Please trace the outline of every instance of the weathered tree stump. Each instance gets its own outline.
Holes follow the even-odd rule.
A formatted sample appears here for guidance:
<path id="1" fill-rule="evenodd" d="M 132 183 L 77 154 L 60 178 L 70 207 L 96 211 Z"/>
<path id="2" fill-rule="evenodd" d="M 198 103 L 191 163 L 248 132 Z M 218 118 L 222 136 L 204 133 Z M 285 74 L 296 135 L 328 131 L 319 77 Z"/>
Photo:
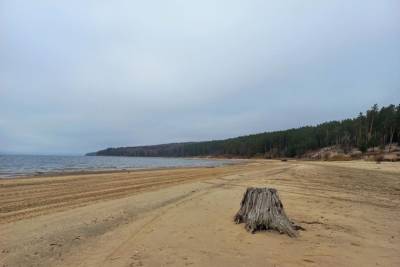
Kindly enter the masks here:
<path id="1" fill-rule="evenodd" d="M 291 237 L 297 237 L 297 229 L 304 229 L 290 221 L 285 213 L 283 206 L 280 200 L 276 189 L 270 188 L 255 188 L 249 187 L 246 191 L 241 202 L 241 206 L 234 218 L 234 220 L 237 224 L 241 223 L 245 223 L 245 228 L 252 233 L 263 230 L 275 230 L 282 234 L 287 234 Z"/>

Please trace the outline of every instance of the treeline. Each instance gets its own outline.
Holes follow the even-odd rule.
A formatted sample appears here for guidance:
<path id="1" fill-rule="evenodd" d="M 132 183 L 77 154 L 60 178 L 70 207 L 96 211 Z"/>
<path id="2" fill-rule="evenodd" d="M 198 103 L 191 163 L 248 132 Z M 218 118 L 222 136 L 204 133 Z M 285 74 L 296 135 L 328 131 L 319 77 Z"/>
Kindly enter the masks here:
<path id="1" fill-rule="evenodd" d="M 400 105 L 391 105 L 380 108 L 375 105 L 364 113 L 360 113 L 356 118 L 339 121 L 333 121 L 320 124 L 316 126 L 309 126 L 281 131 L 269 132 L 221 140 L 200 142 L 180 143 L 169 144 L 150 146 L 130 147 L 110 148 L 96 152 L 95 155 L 132 156 L 148 156 L 171 157 L 196 156 L 226 156 L 249 157 L 260 156 L 269 158 L 284 157 L 300 157 L 308 151 L 326 147 L 335 146 L 342 148 L 346 152 L 354 148 L 358 148 L 362 152 L 366 152 L 368 148 L 375 147 L 384 147 L 389 145 L 389 150 L 392 144 L 400 141 Z"/>

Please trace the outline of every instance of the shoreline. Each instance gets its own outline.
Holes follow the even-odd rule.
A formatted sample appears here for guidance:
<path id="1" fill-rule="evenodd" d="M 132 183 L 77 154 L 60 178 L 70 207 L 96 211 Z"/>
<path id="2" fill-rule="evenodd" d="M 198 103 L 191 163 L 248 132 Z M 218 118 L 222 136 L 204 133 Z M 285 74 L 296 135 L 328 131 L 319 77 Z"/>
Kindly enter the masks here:
<path id="1" fill-rule="evenodd" d="M 102 175 L 103 174 L 126 173 L 146 171 L 173 170 L 178 169 L 190 169 L 213 168 L 218 168 L 233 165 L 245 165 L 249 163 L 260 162 L 296 162 L 323 163 L 335 165 L 333 164 L 337 163 L 339 164 L 344 163 L 343 167 L 347 163 L 351 164 L 353 162 L 363 162 L 366 164 L 375 164 L 376 162 L 371 160 L 363 159 L 341 160 L 326 160 L 304 159 L 290 158 L 274 159 L 252 158 L 202 158 L 192 157 L 186 159 L 192 159 L 227 160 L 238 161 L 236 162 L 229 162 L 216 166 L 178 166 L 164 167 L 134 168 L 110 169 L 88 170 L 57 171 L 43 172 L 37 172 L 36 174 L 32 174 L 12 176 L 0 176 L 0 181 L 23 179 L 28 179 L 43 178 L 54 177 L 73 176 L 77 175 L 81 176 L 98 174 Z M 400 165 L 400 161 L 385 161 L 378 163 L 381 164 Z"/>
<path id="2" fill-rule="evenodd" d="M 213 168 L 218 168 L 226 166 L 246 164 L 252 161 L 257 161 L 255 160 L 249 160 L 251 159 L 245 160 L 244 159 L 239 162 L 231 162 L 222 164 L 218 166 L 182 166 L 160 167 L 153 167 L 145 168 L 147 167 L 139 168 L 108 169 L 98 170 L 82 170 L 62 171 L 38 172 L 34 174 L 21 175 L 15 176 L 6 176 L 4 177 L 0 176 L 0 181 L 15 180 L 27 179 L 44 178 L 55 177 L 74 176 L 78 175 L 81 176 L 99 174 L 107 174 L 126 173 L 146 171 L 174 170 L 183 169 L 190 169 Z"/>

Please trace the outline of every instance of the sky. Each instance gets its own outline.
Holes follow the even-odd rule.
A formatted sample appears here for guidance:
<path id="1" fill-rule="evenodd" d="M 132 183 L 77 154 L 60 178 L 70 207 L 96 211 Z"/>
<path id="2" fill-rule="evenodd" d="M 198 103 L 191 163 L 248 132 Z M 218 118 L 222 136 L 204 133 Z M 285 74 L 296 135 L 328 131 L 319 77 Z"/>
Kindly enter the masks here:
<path id="1" fill-rule="evenodd" d="M 263 1 L 212 0 L 190 1 L 186 0 L 108 1 L 95 0 L 39 1 L 0 0 L 0 152 L 30 154 L 80 154 L 110 147 L 159 144 L 172 142 L 213 140 L 260 132 L 286 129 L 353 117 L 376 103 L 381 106 L 400 103 L 400 1 L 379 0 Z"/>

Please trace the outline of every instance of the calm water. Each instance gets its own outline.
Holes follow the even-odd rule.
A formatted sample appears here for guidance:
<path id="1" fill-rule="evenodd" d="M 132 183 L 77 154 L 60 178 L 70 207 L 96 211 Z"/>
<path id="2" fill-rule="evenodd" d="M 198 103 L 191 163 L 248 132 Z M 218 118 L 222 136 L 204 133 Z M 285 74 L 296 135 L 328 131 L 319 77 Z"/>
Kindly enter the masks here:
<path id="1" fill-rule="evenodd" d="M 43 156 L 21 155 L 0 155 L 0 178 L 15 177 L 20 176 L 42 174 L 40 173 L 63 172 L 85 171 L 106 170 L 114 170 L 127 169 L 148 168 L 171 167 L 187 167 L 218 166 L 235 162 L 234 160 L 218 160 L 196 159 L 170 158 L 129 157 L 115 157 L 93 156 Z"/>

